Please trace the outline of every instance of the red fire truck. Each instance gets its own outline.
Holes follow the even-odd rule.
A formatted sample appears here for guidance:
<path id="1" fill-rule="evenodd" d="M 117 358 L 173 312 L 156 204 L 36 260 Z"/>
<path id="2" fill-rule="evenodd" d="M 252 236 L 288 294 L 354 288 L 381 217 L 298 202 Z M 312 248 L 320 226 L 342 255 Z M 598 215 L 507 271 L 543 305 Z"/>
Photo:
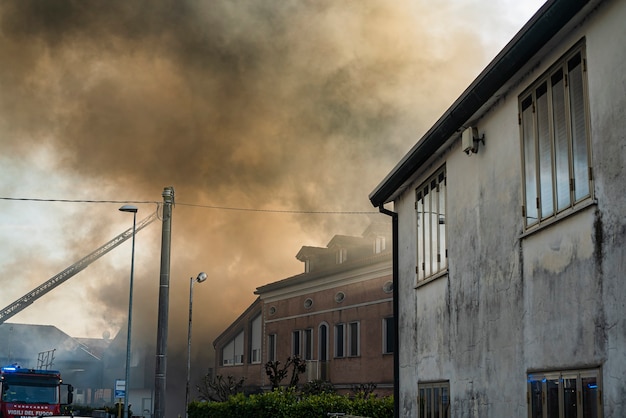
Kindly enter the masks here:
<path id="1" fill-rule="evenodd" d="M 61 406 L 70 404 L 73 399 L 73 389 L 71 385 L 62 383 L 60 371 L 46 370 L 24 369 L 17 366 L 10 366 L 0 368 L 0 418 L 29 418 L 61 415 Z"/>

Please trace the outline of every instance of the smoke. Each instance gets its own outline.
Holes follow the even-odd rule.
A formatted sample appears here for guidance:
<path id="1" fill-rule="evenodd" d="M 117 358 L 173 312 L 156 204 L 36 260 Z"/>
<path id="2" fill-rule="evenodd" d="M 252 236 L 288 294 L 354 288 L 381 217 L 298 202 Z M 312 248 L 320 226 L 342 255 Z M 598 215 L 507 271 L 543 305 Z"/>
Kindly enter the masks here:
<path id="1" fill-rule="evenodd" d="M 202 372 L 213 365 L 212 340 L 253 301 L 255 287 L 302 272 L 294 257 L 302 245 L 324 245 L 337 233 L 360 235 L 369 220 L 363 215 L 305 214 L 288 211 L 373 211 L 366 197 L 512 34 L 516 17 L 507 3 L 465 2 L 424 3 L 407 0 L 317 1 L 114 1 L 102 2 L 25 0 L 0 4 L 0 168 L 0 195 L 70 199 L 160 201 L 163 187 L 174 186 L 177 204 L 174 209 L 171 265 L 169 370 L 185 364 L 189 279 L 206 270 L 210 279 L 194 288 L 194 368 Z M 129 227 L 131 220 L 116 211 L 119 204 L 0 203 L 5 213 L 11 214 L 0 230 L 0 241 L 7 250 L 2 260 L 6 304 Z M 128 302 L 129 242 L 97 262 L 67 285 L 15 318 L 32 322 L 56 321 L 35 306 L 63 306 L 59 326 L 68 333 L 98 334 L 100 329 L 117 331 L 124 324 Z M 154 342 L 160 253 L 160 228 L 153 225 L 137 235 L 134 339 Z M 168 389 L 182 386 L 180 373 L 168 371 Z M 139 204 L 139 220 L 153 211 L 155 204 Z M 478 33 L 476 22 L 494 38 Z M 182 412 L 177 404 L 169 416 Z"/>

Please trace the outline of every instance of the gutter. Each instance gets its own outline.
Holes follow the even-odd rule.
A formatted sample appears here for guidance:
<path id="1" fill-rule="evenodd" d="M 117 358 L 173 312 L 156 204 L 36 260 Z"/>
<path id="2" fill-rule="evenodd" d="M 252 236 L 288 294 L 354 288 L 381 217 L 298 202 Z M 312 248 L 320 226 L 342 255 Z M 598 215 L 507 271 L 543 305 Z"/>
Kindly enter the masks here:
<path id="1" fill-rule="evenodd" d="M 370 194 L 369 198 L 373 207 L 379 207 L 393 200 L 395 196 L 410 180 L 415 171 L 451 137 L 456 134 L 473 115 L 523 66 L 560 30 L 587 4 L 590 0 L 549 0 L 537 12 L 441 117 Z"/>
<path id="2" fill-rule="evenodd" d="M 398 234 L 399 228 L 398 217 L 398 213 L 385 209 L 383 205 L 379 205 L 379 211 L 384 214 L 392 217 L 392 282 L 393 284 L 392 301 L 394 333 L 393 368 L 393 384 L 394 406 L 394 418 L 400 418 L 400 413 L 399 370 L 399 304 L 398 298 L 399 294 L 398 288 L 399 268 L 398 241 Z"/>

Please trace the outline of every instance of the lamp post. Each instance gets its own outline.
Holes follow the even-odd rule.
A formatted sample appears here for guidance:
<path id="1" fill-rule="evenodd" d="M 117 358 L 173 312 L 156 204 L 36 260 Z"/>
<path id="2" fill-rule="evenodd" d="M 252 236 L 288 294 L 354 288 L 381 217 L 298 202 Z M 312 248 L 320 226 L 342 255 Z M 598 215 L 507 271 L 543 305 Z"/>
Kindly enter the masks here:
<path id="1" fill-rule="evenodd" d="M 125 376 L 124 407 L 123 417 L 128 418 L 129 412 L 129 408 L 128 399 L 130 386 L 129 382 L 130 376 L 131 342 L 132 314 L 133 289 L 134 267 L 135 240 L 136 226 L 136 216 L 138 209 L 137 207 L 130 205 L 125 205 L 119 208 L 119 211 L 133 213 L 133 228 L 131 261 L 130 280 L 129 303 L 129 307 L 127 328 L 127 342 L 126 353 Z"/>
<path id="2" fill-rule="evenodd" d="M 191 344 L 192 322 L 192 312 L 193 290 L 193 286 L 194 282 L 203 283 L 207 278 L 207 274 L 201 271 L 195 279 L 191 276 L 190 281 L 189 306 L 188 336 L 187 369 L 186 391 L 185 406 L 185 417 L 187 418 L 188 416 L 189 395 L 190 389 L 190 377 L 191 355 Z"/>

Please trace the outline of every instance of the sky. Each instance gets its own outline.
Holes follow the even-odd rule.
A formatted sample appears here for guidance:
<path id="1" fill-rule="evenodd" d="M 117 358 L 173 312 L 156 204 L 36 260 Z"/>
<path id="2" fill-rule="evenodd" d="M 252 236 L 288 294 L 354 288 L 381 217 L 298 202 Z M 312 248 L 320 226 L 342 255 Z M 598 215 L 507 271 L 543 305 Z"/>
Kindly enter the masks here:
<path id="1" fill-rule="evenodd" d="M 369 204 L 368 195 L 544 2 L 537 0 L 444 0 L 436 2 L 417 0 L 314 0 L 110 1 L 106 2 L 25 0 L 0 3 L 0 306 L 6 306 L 132 226 L 132 214 L 117 211 L 126 201 L 138 206 L 138 221 L 155 212 L 165 186 L 176 190 L 172 222 L 168 366 L 186 360 L 189 280 L 204 270 L 208 281 L 194 286 L 193 361 L 200 371 L 213 365 L 212 341 L 254 300 L 256 287 L 303 272 L 303 265 L 294 257 L 303 245 L 325 246 L 335 234 L 361 235 L 372 217 L 385 217 Z M 129 240 L 7 322 L 51 324 L 74 337 L 114 336 L 127 321 L 131 246 Z M 136 235 L 134 283 L 133 340 L 155 342 L 162 223 L 154 222 Z"/>

